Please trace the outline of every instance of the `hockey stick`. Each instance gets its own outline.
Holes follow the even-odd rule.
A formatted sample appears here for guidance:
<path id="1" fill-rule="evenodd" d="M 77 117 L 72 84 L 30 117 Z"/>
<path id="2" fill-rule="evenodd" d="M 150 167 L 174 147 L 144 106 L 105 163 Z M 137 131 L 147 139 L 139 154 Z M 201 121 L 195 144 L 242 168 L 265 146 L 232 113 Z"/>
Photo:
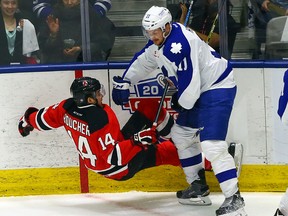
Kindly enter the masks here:
<path id="1" fill-rule="evenodd" d="M 156 115 L 155 119 L 153 123 L 152 130 L 156 130 L 157 125 L 160 114 L 164 101 L 165 98 L 168 90 L 169 84 L 169 82 L 166 77 L 165 79 L 164 77 L 163 81 L 165 84 L 164 89 L 159 105 Z"/>
<path id="2" fill-rule="evenodd" d="M 209 44 L 211 38 L 214 31 L 216 24 L 216 20 L 217 22 L 219 14 L 218 12 L 214 20 L 210 31 L 206 40 L 206 43 Z"/>
<path id="3" fill-rule="evenodd" d="M 215 18 L 214 19 L 211 29 L 206 40 L 206 43 L 209 44 L 211 38 L 214 31 L 216 25 L 216 21 L 218 20 L 219 15 L 223 8 L 224 4 L 226 1 L 224 0 L 222 0 L 220 10 L 218 10 L 218 13 L 217 13 Z"/>
<path id="4" fill-rule="evenodd" d="M 184 26 L 187 26 L 190 16 L 192 9 L 193 4 L 193 0 L 192 0 L 189 6 L 189 8 L 184 22 Z"/>

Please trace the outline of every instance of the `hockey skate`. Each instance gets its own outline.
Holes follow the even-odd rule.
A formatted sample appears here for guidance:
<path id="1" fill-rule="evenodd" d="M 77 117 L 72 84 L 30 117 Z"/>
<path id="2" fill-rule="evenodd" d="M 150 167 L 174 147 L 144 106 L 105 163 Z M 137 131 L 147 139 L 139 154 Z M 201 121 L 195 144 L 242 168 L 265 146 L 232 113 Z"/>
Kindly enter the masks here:
<path id="1" fill-rule="evenodd" d="M 216 216 L 247 216 L 246 211 L 245 213 L 244 207 L 245 205 L 244 200 L 241 196 L 239 191 L 234 194 L 234 195 L 230 197 L 225 199 L 223 203 L 217 211 L 216 209 Z"/>
<path id="2" fill-rule="evenodd" d="M 184 190 L 180 191 L 178 191 L 176 195 L 178 199 L 179 203 L 186 205 L 196 205 L 200 206 L 211 205 L 212 203 L 209 197 L 210 192 L 209 189 L 208 185 L 206 184 L 205 171 L 206 170 L 202 169 L 198 172 L 200 179 L 198 179 L 193 182 L 192 182 L 190 186 Z"/>
<path id="3" fill-rule="evenodd" d="M 277 209 L 274 215 L 275 216 L 279 216 L 283 215 L 279 209 Z"/>

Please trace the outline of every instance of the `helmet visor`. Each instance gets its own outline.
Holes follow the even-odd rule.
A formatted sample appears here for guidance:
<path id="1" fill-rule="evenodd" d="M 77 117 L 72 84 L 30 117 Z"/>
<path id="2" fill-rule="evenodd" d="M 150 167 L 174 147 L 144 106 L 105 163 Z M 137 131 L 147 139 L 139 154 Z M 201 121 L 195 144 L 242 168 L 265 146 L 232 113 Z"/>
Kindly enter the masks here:
<path id="1" fill-rule="evenodd" d="M 160 29 L 162 28 L 160 28 L 153 30 L 145 30 L 142 26 L 142 31 L 144 36 L 149 40 L 153 40 L 154 38 L 158 38 L 162 36 L 163 35 L 163 31 Z"/>
<path id="2" fill-rule="evenodd" d="M 104 86 L 102 83 L 100 86 L 100 94 L 104 97 L 106 95 L 106 91 Z"/>

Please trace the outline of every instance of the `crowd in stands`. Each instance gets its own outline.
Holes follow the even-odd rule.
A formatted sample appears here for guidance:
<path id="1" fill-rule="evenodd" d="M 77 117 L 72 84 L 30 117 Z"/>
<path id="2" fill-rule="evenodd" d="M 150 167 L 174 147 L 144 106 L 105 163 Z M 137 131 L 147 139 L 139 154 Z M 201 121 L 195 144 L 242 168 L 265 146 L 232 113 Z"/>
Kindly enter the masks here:
<path id="1" fill-rule="evenodd" d="M 193 5 L 191 8 L 191 22 L 185 24 L 192 29 L 197 33 L 199 37 L 205 41 L 219 53 L 220 53 L 220 47 L 219 24 L 219 20 L 217 15 L 218 11 L 218 8 L 223 8 L 223 4 L 218 7 L 218 0 L 197 0 L 193 1 Z M 234 43 L 236 38 L 236 34 L 240 31 L 240 24 L 236 22 L 231 13 L 230 8 L 233 6 L 230 0 L 226 1 L 227 15 L 228 40 L 228 58 L 230 58 L 233 50 Z M 180 3 L 177 10 L 175 10 L 174 19 L 180 23 L 184 24 L 188 11 L 190 4 L 186 3 Z M 211 26 L 215 25 L 214 30 Z"/>
<path id="2" fill-rule="evenodd" d="M 46 63 L 83 62 L 82 44 L 83 46 L 81 19 L 80 0 L 40 0 L 36 1 L 32 0 L 0 0 L 0 56 L 0 65 Z M 91 50 L 91 61 L 106 61 L 111 53 L 115 38 L 115 27 L 112 21 L 106 15 L 111 7 L 111 0 L 88 0 L 90 31 L 90 41 L 87 49 Z"/>
<path id="3" fill-rule="evenodd" d="M 255 48 L 252 59 L 257 59 L 262 58 L 261 55 L 262 51 L 261 50 L 261 45 L 266 43 L 266 38 L 267 26 L 268 22 L 274 18 L 282 16 L 287 16 L 288 14 L 288 1 L 286 0 L 250 0 L 251 2 L 253 13 L 254 22 L 255 28 Z M 286 40 L 288 41 L 288 37 Z"/>

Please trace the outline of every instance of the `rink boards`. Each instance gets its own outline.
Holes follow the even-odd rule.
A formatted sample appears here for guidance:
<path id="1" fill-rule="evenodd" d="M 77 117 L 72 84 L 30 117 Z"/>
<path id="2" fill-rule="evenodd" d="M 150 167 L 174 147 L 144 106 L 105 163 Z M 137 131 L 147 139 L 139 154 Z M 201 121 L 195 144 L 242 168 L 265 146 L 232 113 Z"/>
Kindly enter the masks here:
<path id="1" fill-rule="evenodd" d="M 46 132 L 33 132 L 30 136 L 23 138 L 19 135 L 17 130 L 18 120 L 28 106 L 34 106 L 40 108 L 54 104 L 70 96 L 69 87 L 75 76 L 74 70 L 68 70 L 74 66 L 62 71 L 55 71 L 49 67 L 46 72 L 39 72 L 35 69 L 31 70 L 22 70 L 26 73 L 2 73 L 0 81 L 2 89 L 2 94 L 0 130 L 1 135 L 0 144 L 0 196 L 36 194 L 79 193 L 79 171 L 78 164 L 79 160 L 75 147 L 63 129 Z M 244 164 L 240 180 L 241 191 L 284 191 L 288 184 L 287 176 L 288 150 L 288 131 L 281 123 L 277 115 L 277 109 L 278 99 L 283 87 L 282 78 L 287 67 L 282 66 L 273 68 L 256 67 L 250 68 L 235 67 L 235 77 L 238 87 L 234 109 L 232 113 L 227 140 L 229 142 L 241 142 L 244 146 Z M 123 182 L 117 182 L 105 179 L 94 173 L 89 172 L 90 192 L 102 192 L 125 191 L 133 190 L 154 191 L 175 191 L 186 186 L 185 176 L 180 168 L 166 166 L 146 170 L 138 174 L 134 179 Z M 127 120 L 137 105 L 137 98 L 159 97 L 161 93 L 161 88 L 146 84 L 153 84 L 158 81 L 152 77 L 146 80 L 137 88 L 132 89 L 134 97 L 133 103 L 126 107 L 116 106 L 110 99 L 112 85 L 111 80 L 113 76 L 122 74 L 124 69 L 116 67 L 108 68 L 85 69 L 82 75 L 95 77 L 105 85 L 107 94 L 103 102 L 110 104 L 117 114 L 121 125 Z M 212 172 L 206 172 L 211 190 L 219 190 L 217 182 Z M 165 100 L 164 106 L 171 112 L 169 100 Z"/>
<path id="2" fill-rule="evenodd" d="M 14 170 L 1 170 L 0 191 L 1 196 L 43 195 L 50 194 L 76 194 L 80 192 L 79 167 L 71 167 L 67 168 L 41 168 Z M 162 192 L 174 192 L 186 188 L 187 184 L 185 180 L 185 175 L 180 167 L 164 166 L 151 168 L 140 172 L 130 180 L 120 182 L 108 179 L 89 171 L 89 193 L 109 193 L 133 191 Z M 280 165 L 244 165 L 239 181 L 240 188 L 242 192 L 284 192 L 288 184 L 288 166 Z M 211 192 L 220 192 L 220 188 L 212 171 L 206 171 L 207 182 Z"/>

